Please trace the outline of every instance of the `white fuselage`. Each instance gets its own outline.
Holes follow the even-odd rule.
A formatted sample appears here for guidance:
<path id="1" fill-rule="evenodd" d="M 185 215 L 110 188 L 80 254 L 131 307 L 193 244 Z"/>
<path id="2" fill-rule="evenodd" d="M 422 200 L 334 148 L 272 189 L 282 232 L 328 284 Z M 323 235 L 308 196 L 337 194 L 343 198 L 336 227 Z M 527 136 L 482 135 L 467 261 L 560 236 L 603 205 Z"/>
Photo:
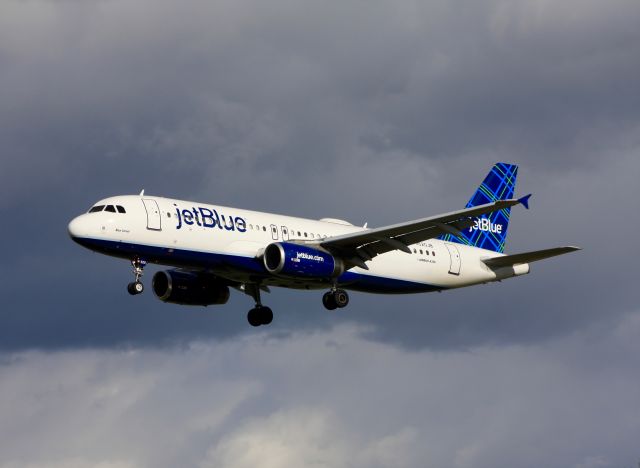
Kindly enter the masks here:
<path id="1" fill-rule="evenodd" d="M 112 197 L 100 201 L 96 205 L 124 207 L 125 213 L 102 211 L 80 215 L 69 224 L 69 231 L 74 240 L 88 248 L 105 254 L 129 259 L 140 258 L 150 262 L 195 270 L 206 270 L 231 282 L 260 284 L 293 288 L 312 289 L 327 288 L 327 281 L 281 277 L 268 274 L 260 257 L 267 246 L 274 242 L 308 243 L 359 231 L 366 229 L 338 220 L 314 220 L 158 197 L 129 195 Z M 500 271 L 490 269 L 480 260 L 502 255 L 492 251 L 432 239 L 410 246 L 411 254 L 397 250 L 382 254 L 367 262 L 368 270 L 358 267 L 351 268 L 333 280 L 343 288 L 376 293 L 399 293 L 422 292 L 454 288 L 493 281 L 529 272 L 526 264 Z"/>

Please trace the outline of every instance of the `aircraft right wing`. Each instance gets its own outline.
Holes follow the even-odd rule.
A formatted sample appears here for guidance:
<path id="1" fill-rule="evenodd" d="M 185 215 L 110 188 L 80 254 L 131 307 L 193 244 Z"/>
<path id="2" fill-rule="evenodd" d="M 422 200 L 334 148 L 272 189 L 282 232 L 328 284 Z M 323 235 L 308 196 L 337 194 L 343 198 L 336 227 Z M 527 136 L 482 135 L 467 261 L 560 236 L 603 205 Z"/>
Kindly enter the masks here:
<path id="1" fill-rule="evenodd" d="M 548 249 L 533 251 L 510 255 L 499 256 L 482 260 L 487 266 L 493 269 L 503 267 L 511 266 L 519 264 L 529 263 L 540 260 L 568 253 L 581 250 L 581 248 L 573 246 L 567 246 Z"/>

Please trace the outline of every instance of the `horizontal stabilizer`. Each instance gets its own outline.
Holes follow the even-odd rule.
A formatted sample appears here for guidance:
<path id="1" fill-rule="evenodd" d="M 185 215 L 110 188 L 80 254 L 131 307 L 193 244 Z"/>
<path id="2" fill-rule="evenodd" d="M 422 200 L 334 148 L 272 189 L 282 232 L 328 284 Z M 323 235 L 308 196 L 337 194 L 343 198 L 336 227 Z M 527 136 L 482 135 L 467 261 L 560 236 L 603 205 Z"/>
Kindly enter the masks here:
<path id="1" fill-rule="evenodd" d="M 571 246 L 567 246 L 548 249 L 495 257 L 482 260 L 489 268 L 496 268 L 516 265 L 517 264 L 529 263 L 540 260 L 580 250 L 582 248 Z"/>

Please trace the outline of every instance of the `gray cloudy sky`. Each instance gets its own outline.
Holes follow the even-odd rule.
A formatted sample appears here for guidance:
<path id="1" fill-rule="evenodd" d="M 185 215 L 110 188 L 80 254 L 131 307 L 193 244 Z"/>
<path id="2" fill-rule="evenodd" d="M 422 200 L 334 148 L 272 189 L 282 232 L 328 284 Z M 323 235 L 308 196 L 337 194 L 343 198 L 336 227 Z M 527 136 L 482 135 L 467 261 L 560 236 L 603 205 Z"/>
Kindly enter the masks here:
<path id="1" fill-rule="evenodd" d="M 632 467 L 640 460 L 639 321 L 635 262 L 640 250 L 623 232 L 637 233 L 640 162 L 640 5 L 637 1 L 549 0 L 372 1 L 312 2 L 295 1 L 5 1 L 0 4 L 0 204 L 4 253 L 0 271 L 0 421 L 0 467 L 305 466 L 510 467 Z M 103 196 L 140 192 L 311 217 L 334 216 L 376 226 L 461 208 L 492 164 L 500 160 L 521 164 L 517 193 L 534 193 L 531 211 L 514 210 L 508 252 L 572 244 L 583 246 L 583 252 L 534 265 L 531 275 L 497 284 L 440 294 L 394 297 L 353 294 L 349 308 L 331 315 L 322 308 L 319 294 L 276 290 L 265 300 L 277 313 L 270 329 L 251 329 L 244 318 L 251 301 L 236 294 L 225 308 L 192 309 L 162 304 L 149 293 L 132 299 L 124 289 L 131 276 L 127 263 L 93 254 L 74 245 L 65 234 L 68 221 Z"/>

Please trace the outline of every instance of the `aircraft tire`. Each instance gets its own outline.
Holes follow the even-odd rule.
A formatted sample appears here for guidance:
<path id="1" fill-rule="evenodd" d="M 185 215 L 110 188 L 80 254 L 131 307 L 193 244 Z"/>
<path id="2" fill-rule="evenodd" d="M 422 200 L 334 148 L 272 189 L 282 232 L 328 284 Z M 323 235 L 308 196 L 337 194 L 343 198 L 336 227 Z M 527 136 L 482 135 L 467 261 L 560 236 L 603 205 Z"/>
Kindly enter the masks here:
<path id="1" fill-rule="evenodd" d="M 269 325 L 273 320 L 273 314 L 272 310 L 268 307 L 263 307 L 258 310 L 260 310 L 260 314 L 261 324 L 264 325 Z"/>
<path id="2" fill-rule="evenodd" d="M 338 308 L 343 308 L 347 306 L 349 302 L 349 297 L 347 292 L 341 289 L 337 289 L 337 290 L 333 292 L 333 298 L 334 302 Z"/>
<path id="3" fill-rule="evenodd" d="M 254 308 L 249 311 L 247 315 L 247 319 L 250 325 L 254 327 L 259 327 L 262 323 L 261 316 L 261 312 L 259 308 Z"/>
<path id="4" fill-rule="evenodd" d="M 334 294 L 332 292 L 328 292 L 323 295 L 322 301 L 324 306 L 327 310 L 335 310 L 338 306 L 335 300 Z"/>
<path id="5" fill-rule="evenodd" d="M 132 295 L 136 295 L 142 293 L 144 289 L 144 285 L 140 282 L 130 282 L 127 287 L 127 291 Z"/>

